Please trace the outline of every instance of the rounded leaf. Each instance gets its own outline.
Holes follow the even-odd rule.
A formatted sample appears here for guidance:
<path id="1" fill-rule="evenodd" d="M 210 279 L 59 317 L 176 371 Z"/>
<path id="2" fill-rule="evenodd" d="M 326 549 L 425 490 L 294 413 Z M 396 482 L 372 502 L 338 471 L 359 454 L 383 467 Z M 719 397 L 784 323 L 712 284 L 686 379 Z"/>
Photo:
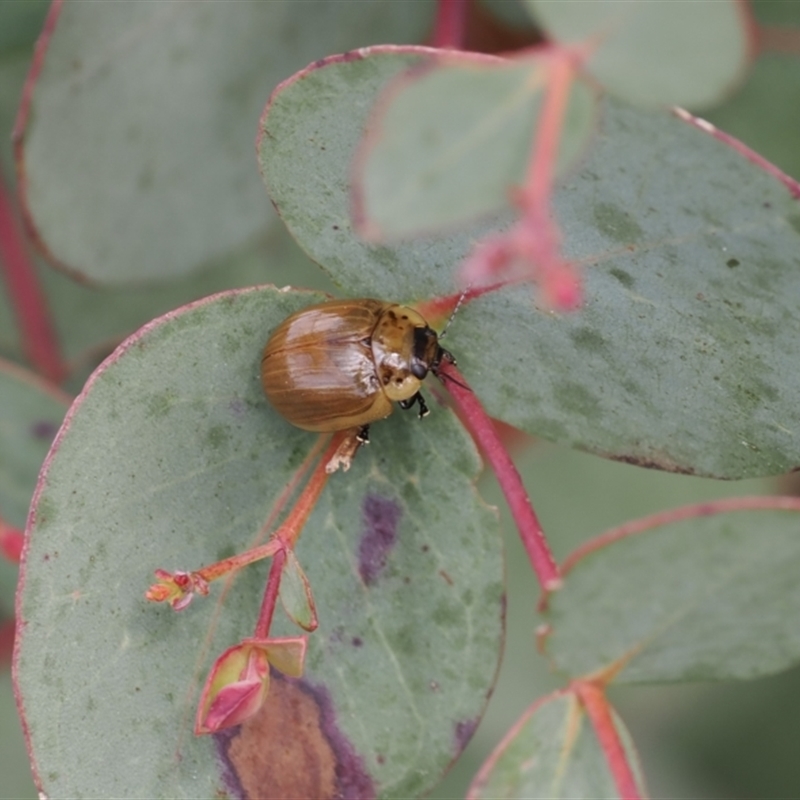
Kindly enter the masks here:
<path id="1" fill-rule="evenodd" d="M 578 677 L 613 667 L 622 668 L 614 675 L 617 682 L 638 682 L 747 679 L 778 672 L 800 662 L 800 635 L 796 621 L 800 612 L 800 585 L 797 580 L 800 563 L 800 499 L 756 498 L 753 502 L 764 509 L 784 503 L 789 510 L 740 510 L 703 516 L 704 508 L 697 507 L 698 516 L 626 537 L 587 553 L 566 576 L 563 589 L 550 596 L 546 617 L 552 629 L 545 639 L 547 653 L 559 670 Z"/>
<path id="2" fill-rule="evenodd" d="M 35 497 L 18 606 L 22 625 L 15 676 L 40 789 L 50 796 L 114 795 L 208 797 L 240 785 L 257 797 L 266 781 L 288 796 L 323 796 L 357 785 L 359 797 L 381 794 L 416 796 L 432 786 L 466 741 L 457 732 L 473 728 L 493 684 L 502 634 L 502 566 L 495 518 L 472 487 L 479 463 L 473 446 L 450 412 L 435 405 L 424 422 L 400 412 L 373 427 L 370 445 L 359 452 L 349 472 L 333 474 L 298 543 L 297 555 L 314 590 L 320 625 L 309 638 L 304 678 L 293 682 L 274 674 L 263 712 L 233 731 L 199 739 L 190 735 L 199 690 L 216 655 L 252 633 L 267 573 L 264 563 L 242 570 L 226 593 L 216 586 L 181 613 L 143 599 L 155 569 L 195 569 L 248 547 L 317 438 L 281 420 L 264 399 L 259 377 L 261 350 L 270 332 L 285 316 L 321 296 L 260 288 L 223 294 L 166 315 L 130 338 L 94 375 L 72 410 L 50 454 Z M 296 628 L 278 613 L 269 636 L 296 635 Z M 286 754 L 310 759 L 307 771 L 282 767 Z M 324 776 L 313 788 L 285 784 L 288 775 L 304 781 L 311 774 Z M 382 566 L 365 581 L 359 567 L 364 558 Z M 376 525 L 392 536 L 371 537 Z M 256 750 L 260 760 L 241 755 Z"/>
<path id="3" fill-rule="evenodd" d="M 323 1 L 297 3 L 67 3 L 53 7 L 53 31 L 44 42 L 43 60 L 27 109 L 20 156 L 21 186 L 42 246 L 58 261 L 94 281 L 114 283 L 175 278 L 231 254 L 276 222 L 257 177 L 252 149 L 253 127 L 265 98 L 279 80 L 323 53 L 338 52 L 375 41 L 416 39 L 424 33 L 430 14 L 430 4 L 360 3 L 333 4 Z"/>
<path id="4" fill-rule="evenodd" d="M 795 367 L 800 324 L 800 213 L 783 185 L 719 141 L 664 112 L 638 110 L 610 100 L 604 104 L 601 128 L 580 169 L 565 180 L 553 201 L 563 231 L 565 256 L 586 268 L 586 304 L 577 314 L 552 315 L 535 309 L 529 287 L 508 288 L 485 295 L 461 308 L 448 333 L 448 344 L 465 375 L 491 415 L 536 435 L 632 463 L 679 472 L 729 478 L 780 474 L 800 465 L 800 374 Z M 476 228 L 457 236 L 376 247 L 357 239 L 349 222 L 348 171 L 369 109 L 383 84 L 423 56 L 380 48 L 329 61 L 294 77 L 275 93 L 263 119 L 260 152 L 267 185 L 280 212 L 302 247 L 350 294 L 397 299 L 454 292 L 455 266 L 487 228 Z M 342 102 L 356 93 L 359 104 Z"/>
<path id="5" fill-rule="evenodd" d="M 583 44 L 590 48 L 585 67 L 604 86 L 626 100 L 644 105 L 678 105 L 698 108 L 718 102 L 743 75 L 754 46 L 754 36 L 743 4 L 737 0 L 680 3 L 645 0 L 593 0 L 589 2 L 562 2 L 558 0 L 525 0 L 537 21 L 552 38 L 564 44 Z"/>

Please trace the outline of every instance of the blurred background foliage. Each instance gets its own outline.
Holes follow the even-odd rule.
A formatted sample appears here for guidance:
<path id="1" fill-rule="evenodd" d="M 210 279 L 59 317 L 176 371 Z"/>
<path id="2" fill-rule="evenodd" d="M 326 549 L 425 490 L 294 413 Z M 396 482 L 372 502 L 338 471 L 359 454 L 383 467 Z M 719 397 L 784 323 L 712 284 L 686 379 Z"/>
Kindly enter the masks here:
<path id="1" fill-rule="evenodd" d="M 624 688 L 614 691 L 613 699 L 639 747 L 653 798 L 784 798 L 797 796 L 800 774 L 797 754 L 800 743 L 800 668 L 751 683 Z M 562 558 L 576 545 L 607 527 L 657 510 L 716 497 L 797 489 L 787 481 L 723 483 L 646 471 L 519 437 L 514 446 L 518 465 L 558 558 Z M 262 236 L 216 267 L 212 264 L 187 279 L 156 288 L 94 289 L 79 285 L 40 262 L 39 269 L 59 325 L 66 329 L 65 351 L 76 367 L 68 388 L 76 392 L 92 367 L 122 335 L 167 309 L 220 288 L 259 282 L 286 283 L 330 290 L 331 284 L 280 231 L 265 231 Z M 537 587 L 497 487 L 488 475 L 480 485 L 485 498 L 500 508 L 508 553 L 508 627 L 506 652 L 500 678 L 485 717 L 466 752 L 431 797 L 463 797 L 467 785 L 488 753 L 532 700 L 560 684 L 534 649 L 534 634 Z M 800 176 L 800 62 L 791 48 L 776 47 L 758 58 L 745 82 L 724 105 L 703 116 L 738 137 L 792 175 Z M 0 5 L 0 163 L 5 184 L 14 184 L 10 134 L 33 49 L 49 4 L 43 0 L 4 0 Z M 0 798 L 35 798 L 6 661 L 0 664 Z M 514 1 L 484 0 L 472 13 L 470 43 L 487 50 L 502 50 L 535 40 L 536 34 Z M 757 19 L 766 26 L 799 26 L 800 4 L 765 0 L 751 4 Z M 0 286 L 0 355 L 23 361 L 10 306 Z M 0 575 L 0 591 L 7 596 L 14 571 L 7 568 Z M 257 179 L 255 153 L 248 154 Z M 4 621 L 8 622 L 9 605 L 3 602 Z M 248 122 L 255 136 L 257 116 Z M 8 519 L 12 524 L 23 525 L 23 519 Z"/>

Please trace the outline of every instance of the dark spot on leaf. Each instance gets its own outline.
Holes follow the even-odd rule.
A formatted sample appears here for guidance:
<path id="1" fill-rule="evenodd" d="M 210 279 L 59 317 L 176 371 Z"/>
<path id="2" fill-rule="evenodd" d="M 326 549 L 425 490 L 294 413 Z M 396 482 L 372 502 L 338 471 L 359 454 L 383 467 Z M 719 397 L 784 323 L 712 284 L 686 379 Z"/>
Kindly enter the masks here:
<path id="1" fill-rule="evenodd" d="M 737 259 L 733 258 L 730 258 L 726 263 L 726 264 L 729 268 L 733 268 L 737 267 L 741 264 L 740 263 Z"/>
<path id="2" fill-rule="evenodd" d="M 355 647 L 361 647 L 363 644 L 363 640 L 359 637 L 353 637 L 351 641 L 352 645 Z"/>
<path id="3" fill-rule="evenodd" d="M 643 235 L 642 229 L 629 213 L 609 203 L 599 203 L 595 206 L 594 215 L 594 220 L 598 229 L 609 238 L 624 245 L 635 243 L 641 239 Z"/>
<path id="4" fill-rule="evenodd" d="M 445 570 L 439 570 L 439 574 L 442 578 L 450 587 L 454 584 L 453 580 Z"/>
<path id="5" fill-rule="evenodd" d="M 50 421 L 43 420 L 33 423 L 31 426 L 30 431 L 33 436 L 38 439 L 49 441 L 53 439 L 58 429 L 58 425 Z"/>
<path id="6" fill-rule="evenodd" d="M 365 584 L 370 585 L 376 581 L 386 564 L 388 554 L 396 542 L 397 536 L 397 528 L 401 513 L 400 507 L 392 500 L 376 495 L 367 495 L 362 507 L 363 530 L 358 549 L 359 573 Z"/>
<path id="7" fill-rule="evenodd" d="M 629 289 L 632 288 L 635 282 L 634 278 L 625 270 L 617 268 L 612 268 L 609 273 L 618 280 L 624 287 Z"/>
<path id="8" fill-rule="evenodd" d="M 227 427 L 222 425 L 216 425 L 209 428 L 206 439 L 209 445 L 216 450 L 221 448 L 226 445 L 231 437 L 230 433 Z"/>
<path id="9" fill-rule="evenodd" d="M 284 800 L 288 798 L 319 798 L 323 800 L 358 800 L 375 797 L 375 788 L 360 756 L 338 728 L 333 704 L 326 688 L 313 686 L 305 681 L 288 679 L 273 671 L 267 700 L 258 713 L 242 725 L 214 735 L 219 762 L 221 779 L 229 796 L 242 800 Z"/>
<path id="10" fill-rule="evenodd" d="M 338 225 L 333 225 L 332 228 L 334 230 L 338 230 L 340 229 Z"/>
<path id="11" fill-rule="evenodd" d="M 570 337 L 575 345 L 580 348 L 595 353 L 606 349 L 606 342 L 602 335 L 594 329 L 583 326 L 571 332 Z"/>
<path id="12" fill-rule="evenodd" d="M 454 727 L 455 751 L 457 756 L 463 751 L 477 728 L 479 719 L 471 719 L 457 722 Z"/>
<path id="13" fill-rule="evenodd" d="M 422 552 L 426 553 L 428 552 L 430 548 L 429 545 L 425 544 L 426 545 L 422 545 L 421 550 Z"/>

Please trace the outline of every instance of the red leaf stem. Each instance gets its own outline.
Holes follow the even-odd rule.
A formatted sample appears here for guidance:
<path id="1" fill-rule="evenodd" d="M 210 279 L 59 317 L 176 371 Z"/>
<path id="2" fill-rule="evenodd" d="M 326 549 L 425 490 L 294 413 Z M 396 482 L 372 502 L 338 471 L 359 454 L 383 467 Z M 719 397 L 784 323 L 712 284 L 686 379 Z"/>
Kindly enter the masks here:
<path id="1" fill-rule="evenodd" d="M 5 281 L 21 335 L 23 350 L 27 358 L 40 374 L 57 384 L 66 376 L 66 369 L 61 357 L 58 341 L 45 297 L 39 283 L 34 264 L 27 250 L 25 240 L 4 182 L 0 179 L 0 265 L 3 270 Z"/>
<path id="2" fill-rule="evenodd" d="M 340 446 L 345 434 L 339 434 L 333 437 L 284 522 L 278 527 L 266 543 L 202 568 L 191 573 L 192 578 L 209 583 L 231 572 L 268 557 L 276 555 L 281 549 L 293 547 L 325 486 L 329 477 L 325 468 Z"/>
<path id="3" fill-rule="evenodd" d="M 611 712 L 611 707 L 602 688 L 591 682 L 578 680 L 572 683 L 572 687 L 581 701 L 591 722 L 622 800 L 640 800 L 643 796 L 626 754 Z"/>
<path id="4" fill-rule="evenodd" d="M 469 431 L 482 450 L 497 477 L 500 486 L 505 496 L 534 571 L 544 591 L 552 591 L 561 586 L 560 575 L 542 529 L 515 465 L 501 441 L 490 418 L 474 393 L 466 384 L 465 379 L 453 364 L 444 362 L 439 371 L 439 375 L 456 404 Z"/>
<path id="5" fill-rule="evenodd" d="M 286 558 L 286 550 L 282 549 L 275 553 L 271 566 L 258 619 L 253 637 L 259 639 L 264 639 L 268 638 L 274 612 L 279 594 L 280 583 Z"/>
<path id="6" fill-rule="evenodd" d="M 468 8 L 468 0 L 438 0 L 437 7 L 437 12 L 432 40 L 432 46 L 438 48 L 460 50 L 464 48 L 466 27 L 466 20 Z"/>

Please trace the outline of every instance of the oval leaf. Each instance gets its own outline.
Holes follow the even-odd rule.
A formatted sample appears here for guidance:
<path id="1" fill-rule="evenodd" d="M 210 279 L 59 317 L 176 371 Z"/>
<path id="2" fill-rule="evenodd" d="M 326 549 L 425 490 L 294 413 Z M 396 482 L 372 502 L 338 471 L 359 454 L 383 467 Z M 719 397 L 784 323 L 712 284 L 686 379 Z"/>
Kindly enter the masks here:
<path id="1" fill-rule="evenodd" d="M 252 151 L 253 125 L 266 96 L 280 79 L 322 54 L 387 40 L 413 40 L 424 33 L 430 13 L 430 4 L 360 3 L 333 4 L 323 1 L 297 3 L 150 3 L 64 4 L 46 48 L 43 64 L 32 94 L 20 159 L 26 203 L 43 245 L 57 260 L 94 281 L 116 282 L 177 277 L 229 254 L 263 231 L 271 212 L 255 172 Z"/>
<path id="2" fill-rule="evenodd" d="M 637 682 L 745 679 L 774 673 L 800 662 L 800 632 L 796 623 L 800 610 L 800 534 L 800 500 L 793 511 L 741 511 L 696 518 L 624 538 L 583 556 L 566 578 L 564 588 L 550 598 L 547 618 L 553 629 L 546 639 L 546 649 L 557 668 L 573 676 L 589 674 L 617 665 L 624 665 L 615 679 L 620 682 Z M 780 499 L 760 498 L 765 505 Z"/>
<path id="3" fill-rule="evenodd" d="M 782 184 L 717 140 L 663 112 L 639 110 L 606 101 L 601 130 L 583 164 L 555 195 L 555 208 L 565 234 L 564 252 L 572 261 L 587 265 L 585 308 L 561 317 L 536 311 L 528 288 L 510 288 L 478 298 L 459 312 L 448 334 L 449 344 L 469 382 L 493 416 L 533 434 L 629 462 L 679 472 L 733 478 L 780 474 L 800 465 L 800 376 L 795 366 L 800 327 L 800 215 Z M 482 231 L 476 228 L 459 236 L 378 247 L 359 242 L 348 222 L 348 169 L 367 113 L 341 98 L 356 93 L 368 107 L 383 84 L 411 62 L 415 56 L 376 50 L 344 60 L 338 58 L 297 76 L 274 95 L 264 118 L 260 151 L 269 191 L 296 239 L 348 292 L 394 299 L 453 292 L 455 266 Z"/>
<path id="4" fill-rule="evenodd" d="M 751 52 L 755 49 L 749 23 L 742 3 L 737 0 L 718 0 L 714 2 L 675 3 L 646 0 L 595 0 L 579 3 L 556 0 L 525 0 L 536 19 L 551 37 L 565 44 L 582 43 L 592 48 L 585 67 L 604 86 L 626 100 L 643 105 L 677 105 L 699 108 L 718 102 L 743 75 Z"/>
<path id="5" fill-rule="evenodd" d="M 349 472 L 333 474 L 298 543 L 297 554 L 314 589 L 321 625 L 310 637 L 305 673 L 300 683 L 273 676 L 263 712 L 233 731 L 199 739 L 190 735 L 199 689 L 215 656 L 252 633 L 266 576 L 264 565 L 244 569 L 228 593 L 212 584 L 211 594 L 178 614 L 143 600 L 155 568 L 195 569 L 248 546 L 316 438 L 291 426 L 267 407 L 258 377 L 261 350 L 271 330 L 288 314 L 321 297 L 262 288 L 223 294 L 160 318 L 127 341 L 96 373 L 75 405 L 50 455 L 35 500 L 19 603 L 21 626 L 16 678 L 39 786 L 49 796 L 209 797 L 238 785 L 258 797 L 267 781 L 281 796 L 325 796 L 355 786 L 359 798 L 386 793 L 414 797 L 432 786 L 465 742 L 455 734 L 478 717 L 494 682 L 502 633 L 502 570 L 496 519 L 477 496 L 472 483 L 479 463 L 473 446 L 449 411 L 436 407 L 424 422 L 399 412 L 373 427 L 370 446 L 360 451 Z M 293 625 L 278 614 L 271 636 L 297 635 Z M 312 787 L 284 782 L 316 775 L 323 782 Z M 366 581 L 359 568 L 366 561 L 373 566 Z M 393 536 L 371 536 L 376 526 Z"/>

